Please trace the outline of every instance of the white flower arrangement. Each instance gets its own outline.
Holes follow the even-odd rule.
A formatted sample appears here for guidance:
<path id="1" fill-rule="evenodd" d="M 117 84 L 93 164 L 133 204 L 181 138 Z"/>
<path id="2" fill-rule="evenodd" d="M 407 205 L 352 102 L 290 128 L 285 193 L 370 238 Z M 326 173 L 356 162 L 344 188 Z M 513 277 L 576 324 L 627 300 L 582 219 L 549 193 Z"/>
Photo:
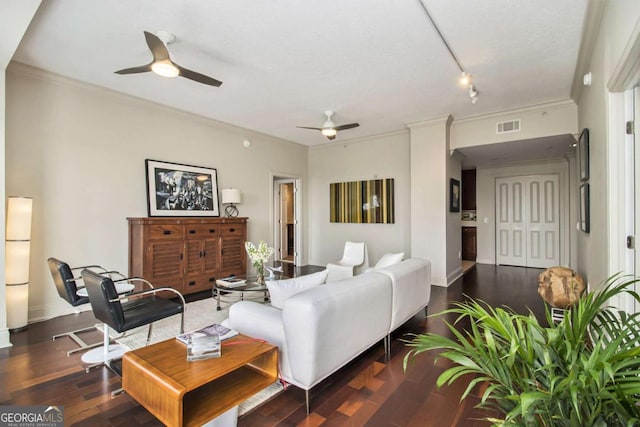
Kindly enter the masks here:
<path id="1" fill-rule="evenodd" d="M 254 267 L 261 269 L 263 266 L 275 252 L 274 248 L 267 246 L 266 241 L 260 241 L 257 247 L 251 241 L 245 241 L 245 248 L 249 256 Z"/>

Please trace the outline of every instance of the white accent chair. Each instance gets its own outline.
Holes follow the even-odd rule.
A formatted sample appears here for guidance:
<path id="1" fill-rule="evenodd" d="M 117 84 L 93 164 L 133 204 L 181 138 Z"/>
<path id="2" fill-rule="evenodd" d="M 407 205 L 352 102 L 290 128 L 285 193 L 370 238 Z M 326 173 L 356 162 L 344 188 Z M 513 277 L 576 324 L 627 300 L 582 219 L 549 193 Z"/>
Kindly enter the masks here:
<path id="1" fill-rule="evenodd" d="M 364 272 L 369 266 L 368 254 L 366 244 L 363 242 L 352 242 L 346 241 L 342 259 L 334 263 L 328 263 L 326 267 L 328 273 L 327 282 L 332 282 L 349 278 Z"/>

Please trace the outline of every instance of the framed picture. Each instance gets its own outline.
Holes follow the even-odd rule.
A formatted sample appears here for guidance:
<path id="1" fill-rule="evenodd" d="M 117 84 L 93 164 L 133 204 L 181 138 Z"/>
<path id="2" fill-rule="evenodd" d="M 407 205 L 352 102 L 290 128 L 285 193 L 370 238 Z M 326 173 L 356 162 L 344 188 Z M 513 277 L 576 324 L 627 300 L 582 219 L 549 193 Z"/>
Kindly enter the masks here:
<path id="1" fill-rule="evenodd" d="M 460 212 L 460 181 L 453 178 L 450 178 L 450 212 Z"/>
<path id="2" fill-rule="evenodd" d="M 590 191 L 588 182 L 579 186 L 580 208 L 580 218 L 579 220 L 580 230 L 586 233 L 590 233 Z"/>
<path id="3" fill-rule="evenodd" d="M 580 181 L 584 182 L 589 179 L 589 129 L 585 128 L 580 135 L 578 141 L 577 152 L 579 165 Z"/>
<path id="4" fill-rule="evenodd" d="M 358 223 L 381 224 L 391 224 L 395 223 L 394 198 L 394 178 L 336 183 L 330 183 L 330 223 Z"/>
<path id="5" fill-rule="evenodd" d="M 218 198 L 217 175 L 216 169 L 146 159 L 146 170 L 148 211 L 149 216 L 197 216 L 216 217 L 220 215 Z"/>

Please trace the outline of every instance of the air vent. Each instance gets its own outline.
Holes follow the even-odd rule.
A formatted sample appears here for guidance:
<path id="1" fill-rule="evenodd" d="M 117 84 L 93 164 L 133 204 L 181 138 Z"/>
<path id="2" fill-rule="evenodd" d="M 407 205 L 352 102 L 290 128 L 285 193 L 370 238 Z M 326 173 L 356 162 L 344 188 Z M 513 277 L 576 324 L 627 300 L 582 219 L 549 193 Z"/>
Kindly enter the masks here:
<path id="1" fill-rule="evenodd" d="M 521 130 L 521 123 L 520 118 L 516 120 L 507 121 L 501 122 L 496 123 L 496 133 L 499 134 L 518 132 Z"/>

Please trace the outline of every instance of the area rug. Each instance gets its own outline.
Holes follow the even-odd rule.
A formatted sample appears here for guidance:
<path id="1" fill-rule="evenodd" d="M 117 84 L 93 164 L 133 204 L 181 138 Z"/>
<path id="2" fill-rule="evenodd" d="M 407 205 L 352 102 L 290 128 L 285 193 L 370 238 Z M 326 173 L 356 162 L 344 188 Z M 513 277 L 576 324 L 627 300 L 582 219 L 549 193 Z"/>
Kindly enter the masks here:
<path id="1" fill-rule="evenodd" d="M 212 297 L 187 304 L 185 312 L 185 332 L 192 331 L 214 323 L 221 323 L 228 318 L 229 301 L 221 303 L 222 311 L 216 311 L 217 302 Z M 180 315 L 176 315 L 154 323 L 152 333 L 151 344 L 172 338 L 179 334 Z M 239 415 L 243 415 L 271 398 L 283 390 L 282 384 L 277 381 L 239 405 Z M 119 343 L 131 350 L 145 346 L 148 328 L 146 325 L 127 332 L 124 336 L 121 336 L 111 329 L 109 334 Z"/>

